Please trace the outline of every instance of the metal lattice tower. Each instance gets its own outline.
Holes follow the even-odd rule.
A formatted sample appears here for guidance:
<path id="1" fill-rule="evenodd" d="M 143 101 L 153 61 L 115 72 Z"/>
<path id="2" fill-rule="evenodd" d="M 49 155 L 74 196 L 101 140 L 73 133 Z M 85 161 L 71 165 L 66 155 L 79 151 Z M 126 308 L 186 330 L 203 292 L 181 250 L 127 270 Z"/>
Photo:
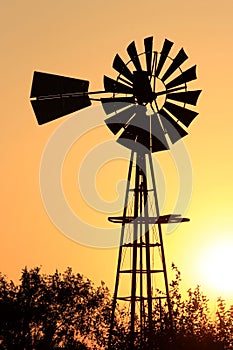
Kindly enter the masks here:
<path id="1" fill-rule="evenodd" d="M 188 219 L 182 218 L 178 215 L 166 215 L 160 216 L 157 192 L 152 159 L 151 154 L 140 153 L 132 151 L 131 156 L 128 173 L 128 183 L 126 192 L 124 212 L 122 217 L 108 217 L 111 222 L 122 224 L 115 287 L 112 309 L 111 325 L 109 335 L 109 349 L 112 349 L 112 337 L 114 326 L 114 318 L 117 301 L 129 302 L 130 316 L 130 333 L 131 349 L 134 345 L 135 333 L 139 334 L 140 343 L 145 344 L 146 342 L 151 350 L 156 340 L 153 330 L 154 326 L 153 311 L 155 307 L 160 310 L 160 320 L 162 328 L 163 309 L 166 310 L 170 331 L 172 331 L 172 309 L 169 296 L 169 290 L 166 265 L 162 231 L 162 225 L 172 223 L 184 221 L 188 221 Z M 131 285 L 130 294 L 122 296 L 119 293 L 120 277 L 125 274 L 128 274 Z M 130 251 L 130 257 L 126 263 L 123 263 L 126 257 L 127 251 Z M 132 192 L 133 196 L 129 204 L 130 192 Z M 157 235 L 153 234 L 156 226 Z M 160 280 L 160 284 L 156 284 L 156 280 Z M 154 210 L 157 216 L 152 216 Z M 133 187 L 129 186 L 133 183 Z"/>

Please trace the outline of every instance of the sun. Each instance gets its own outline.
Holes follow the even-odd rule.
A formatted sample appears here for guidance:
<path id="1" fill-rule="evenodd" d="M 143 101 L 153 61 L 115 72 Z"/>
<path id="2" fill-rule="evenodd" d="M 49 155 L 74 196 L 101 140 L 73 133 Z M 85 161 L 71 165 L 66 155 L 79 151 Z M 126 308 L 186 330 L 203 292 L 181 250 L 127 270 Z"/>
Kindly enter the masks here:
<path id="1" fill-rule="evenodd" d="M 222 242 L 217 242 L 209 243 L 205 248 L 203 252 L 199 258 L 200 266 L 200 270 L 205 284 L 207 288 L 212 290 L 216 292 L 221 296 L 228 294 L 233 294 L 233 240 Z"/>

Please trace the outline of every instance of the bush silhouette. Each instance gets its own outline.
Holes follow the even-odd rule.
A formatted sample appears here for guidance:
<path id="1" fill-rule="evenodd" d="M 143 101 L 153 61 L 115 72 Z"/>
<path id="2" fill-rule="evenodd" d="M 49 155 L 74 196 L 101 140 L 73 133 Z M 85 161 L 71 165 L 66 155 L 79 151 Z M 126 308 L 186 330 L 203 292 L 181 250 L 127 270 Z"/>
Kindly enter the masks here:
<path id="1" fill-rule="evenodd" d="M 40 268 L 29 269 L 24 268 L 22 272 L 19 285 L 15 285 L 12 281 L 8 282 L 5 276 L 0 275 L 0 350 L 31 350 L 70 349 L 74 350 L 101 349 L 107 349 L 108 333 L 110 323 L 111 307 L 111 297 L 108 289 L 103 282 L 97 287 L 88 279 L 79 274 L 74 274 L 70 267 L 62 274 L 57 271 L 52 275 L 40 274 Z M 155 342 L 152 350 L 184 350 L 218 350 L 223 349 L 227 350 L 233 348 L 233 306 L 228 311 L 223 300 L 218 298 L 216 317 L 215 321 L 210 319 L 208 307 L 208 301 L 198 286 L 193 290 L 188 290 L 188 299 L 183 299 L 179 290 L 180 280 L 180 272 L 173 264 L 172 268 L 175 274 L 175 278 L 170 285 L 170 292 L 173 311 L 174 328 L 173 333 L 166 325 L 167 312 L 162 309 L 162 328 L 157 308 L 153 309 L 154 335 Z M 129 339 L 128 313 L 125 308 L 118 305 L 117 307 L 113 338 L 113 350 L 130 350 Z M 142 349 L 136 334 L 134 349 Z M 149 349 L 145 339 L 143 349 Z"/>

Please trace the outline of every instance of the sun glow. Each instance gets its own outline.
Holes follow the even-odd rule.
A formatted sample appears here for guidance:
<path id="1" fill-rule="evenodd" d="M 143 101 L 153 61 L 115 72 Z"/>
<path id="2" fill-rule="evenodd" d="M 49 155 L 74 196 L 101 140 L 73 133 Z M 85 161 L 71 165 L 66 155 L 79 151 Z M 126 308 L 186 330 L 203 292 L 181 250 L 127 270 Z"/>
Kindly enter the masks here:
<path id="1" fill-rule="evenodd" d="M 207 288 L 219 293 L 219 295 L 233 294 L 233 241 L 228 241 L 219 243 L 215 242 L 211 243 L 205 248 L 204 254 L 200 258 L 200 266 L 201 272 L 206 286 Z"/>

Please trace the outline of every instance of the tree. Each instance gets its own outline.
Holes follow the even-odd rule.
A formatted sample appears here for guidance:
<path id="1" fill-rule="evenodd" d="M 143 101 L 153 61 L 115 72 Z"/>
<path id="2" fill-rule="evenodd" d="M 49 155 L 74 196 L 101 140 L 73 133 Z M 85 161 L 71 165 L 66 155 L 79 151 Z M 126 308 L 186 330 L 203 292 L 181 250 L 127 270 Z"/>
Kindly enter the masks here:
<path id="1" fill-rule="evenodd" d="M 110 297 L 108 289 L 103 282 L 100 287 L 95 288 L 90 280 L 86 279 L 79 274 L 73 274 L 72 269 L 68 268 L 62 275 L 56 271 L 54 275 L 41 275 L 39 267 L 28 271 L 26 267 L 22 272 L 19 286 L 15 286 L 12 282 L 8 283 L 3 275 L 1 276 L 0 283 L 0 333 L 1 345 L 3 349 L 53 349 L 58 348 L 75 349 L 88 348 L 89 344 L 96 344 L 100 349 L 106 341 L 106 326 L 110 311 Z"/>
<path id="2" fill-rule="evenodd" d="M 8 282 L 5 276 L 0 274 L 0 350 L 56 350 L 60 349 L 73 350 L 102 350 L 107 349 L 108 333 L 110 324 L 111 308 L 111 297 L 108 289 L 103 282 L 97 287 L 88 279 L 79 274 L 74 274 L 70 267 L 62 274 L 57 271 L 52 275 L 41 274 L 39 267 L 32 269 L 23 268 L 19 285 L 15 285 L 12 281 Z M 139 331 L 135 338 L 135 350 L 223 350 L 233 349 L 233 306 L 227 311 L 224 300 L 219 299 L 215 321 L 210 319 L 208 305 L 208 300 L 198 285 L 194 290 L 189 289 L 187 299 L 182 298 L 179 288 L 181 279 L 179 270 L 173 264 L 172 268 L 175 276 L 170 285 L 170 294 L 173 313 L 173 332 L 169 326 L 167 309 L 157 305 L 153 311 L 153 322 L 154 344 L 153 349 L 149 349 L 146 338 L 142 348 L 140 344 Z M 113 337 L 114 350 L 130 350 L 129 333 L 129 316 L 126 307 L 117 305 Z"/>

